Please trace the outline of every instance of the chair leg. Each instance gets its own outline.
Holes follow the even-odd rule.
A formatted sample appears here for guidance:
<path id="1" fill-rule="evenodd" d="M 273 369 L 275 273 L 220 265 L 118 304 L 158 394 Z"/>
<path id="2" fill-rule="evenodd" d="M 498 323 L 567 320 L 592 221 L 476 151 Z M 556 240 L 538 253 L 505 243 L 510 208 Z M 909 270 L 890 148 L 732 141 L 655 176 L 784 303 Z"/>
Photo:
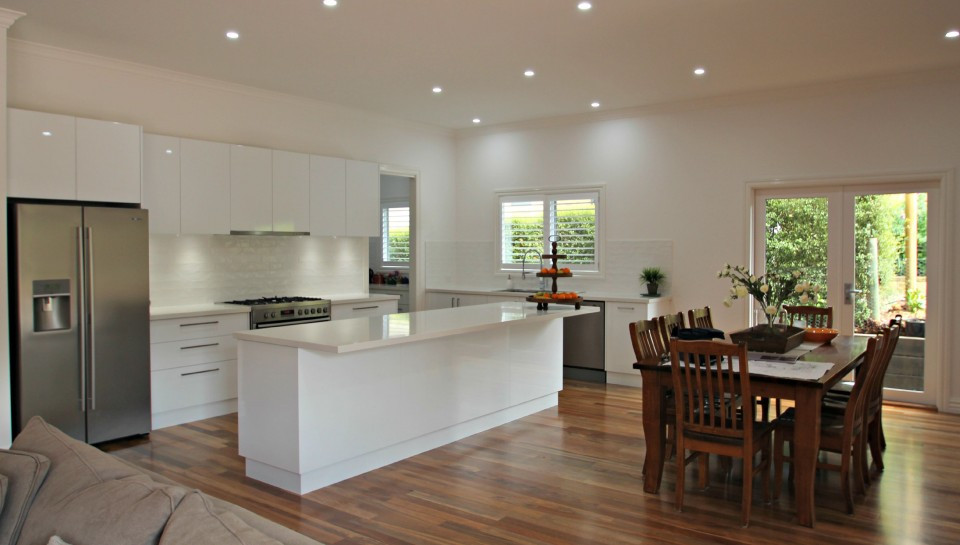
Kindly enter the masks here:
<path id="1" fill-rule="evenodd" d="M 885 439 L 885 435 L 882 424 L 882 406 L 881 409 L 878 413 L 877 416 L 878 423 L 877 426 L 879 430 L 880 440 L 880 445 L 883 450 L 885 450 L 887 445 Z"/>
<path id="2" fill-rule="evenodd" d="M 773 499 L 779 499 L 782 483 L 782 479 L 784 459 L 784 450 L 785 438 L 782 432 L 778 431 L 774 433 L 774 451 L 773 456 L 774 474 Z"/>
<path id="3" fill-rule="evenodd" d="M 764 502 L 769 504 L 771 502 L 770 487 L 770 470 L 772 450 L 772 444 L 773 438 L 772 435 L 767 437 L 761 450 L 762 489 Z"/>
<path id="4" fill-rule="evenodd" d="M 675 499 L 675 507 L 678 512 L 682 512 L 683 508 L 683 501 L 685 474 L 685 450 L 683 446 L 682 439 L 678 435 L 677 442 L 677 449 L 676 451 L 677 469 Z"/>
<path id="5" fill-rule="evenodd" d="M 851 453 L 849 448 L 845 448 L 841 455 L 841 462 L 840 475 L 842 491 L 848 514 L 854 514 L 854 507 L 850 481 L 851 479 L 850 473 Z"/>
<path id="6" fill-rule="evenodd" d="M 761 407 L 762 421 L 765 422 L 770 422 L 770 398 L 760 397 L 758 403 Z"/>
<path id="7" fill-rule="evenodd" d="M 873 461 L 879 471 L 883 472 L 884 466 L 882 456 L 882 443 L 881 438 L 882 430 L 879 418 L 875 418 L 868 426 L 867 435 Z"/>
<path id="8" fill-rule="evenodd" d="M 708 487 L 709 465 L 709 454 L 705 452 L 699 453 L 698 466 L 698 484 L 701 489 L 705 489 Z"/>
<path id="9" fill-rule="evenodd" d="M 753 456 L 745 456 L 743 458 L 743 480 L 742 503 L 742 526 L 746 528 L 749 524 L 752 503 L 753 473 Z"/>
<path id="10" fill-rule="evenodd" d="M 866 478 L 864 474 L 865 447 L 864 440 L 864 435 L 862 433 L 855 438 L 853 448 L 852 459 L 853 469 L 853 480 L 855 485 L 855 489 L 857 493 L 862 495 L 866 494 Z"/>

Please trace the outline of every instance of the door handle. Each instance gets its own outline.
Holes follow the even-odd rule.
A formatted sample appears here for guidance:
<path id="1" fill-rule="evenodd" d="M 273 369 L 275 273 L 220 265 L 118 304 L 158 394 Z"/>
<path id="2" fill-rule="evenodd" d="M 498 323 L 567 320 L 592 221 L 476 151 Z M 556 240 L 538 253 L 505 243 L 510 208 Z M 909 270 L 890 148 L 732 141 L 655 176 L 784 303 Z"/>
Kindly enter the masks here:
<path id="1" fill-rule="evenodd" d="M 88 299 L 88 307 L 89 311 L 88 328 L 90 361 L 89 365 L 90 369 L 89 388 L 90 394 L 90 410 L 96 411 L 96 354 L 95 289 L 94 237 L 92 227 L 86 227 L 87 243 L 87 280 L 89 288 Z"/>
<path id="2" fill-rule="evenodd" d="M 855 289 L 853 283 L 844 283 L 844 304 L 853 304 L 855 295 L 863 292 L 863 290 Z"/>
<path id="3" fill-rule="evenodd" d="M 81 412 L 85 413 L 87 405 L 86 395 L 87 385 L 87 377 L 86 372 L 87 362 L 86 315 L 85 284 L 86 280 L 84 260 L 83 227 L 77 227 L 77 254 L 78 276 L 77 291 L 78 297 L 78 307 L 77 317 L 80 345 L 80 406 Z"/>
<path id="4" fill-rule="evenodd" d="M 180 347 L 180 350 L 188 350 L 202 348 L 218 346 L 220 343 L 216 342 L 218 343 L 212 343 L 204 344 L 189 346 Z"/>

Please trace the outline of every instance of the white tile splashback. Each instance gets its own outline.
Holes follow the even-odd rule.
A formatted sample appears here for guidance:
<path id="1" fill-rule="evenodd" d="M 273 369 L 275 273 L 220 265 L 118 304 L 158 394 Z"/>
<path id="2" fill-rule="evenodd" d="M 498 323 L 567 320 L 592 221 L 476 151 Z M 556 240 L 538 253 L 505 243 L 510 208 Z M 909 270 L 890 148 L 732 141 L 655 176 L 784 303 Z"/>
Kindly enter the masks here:
<path id="1" fill-rule="evenodd" d="M 646 267 L 660 267 L 668 279 L 661 288 L 662 293 L 670 293 L 670 282 L 673 264 L 673 242 L 666 240 L 607 240 L 605 246 L 606 255 L 603 278 L 580 276 L 558 280 L 558 287 L 562 290 L 590 291 L 639 295 L 646 292 L 645 286 L 639 279 L 640 271 Z M 495 243 L 491 241 L 426 242 L 426 288 L 451 288 L 501 289 L 506 287 L 506 277 L 496 273 Z M 514 287 L 536 288 L 540 280 L 531 275 L 521 284 L 520 273 L 512 274 Z M 539 266 L 537 261 L 527 269 L 536 272 Z"/>
<path id="2" fill-rule="evenodd" d="M 368 247 L 366 237 L 251 236 L 150 235 L 151 304 L 155 306 L 184 305 L 272 295 L 295 295 L 326 296 L 345 293 L 366 293 L 368 286 Z"/>

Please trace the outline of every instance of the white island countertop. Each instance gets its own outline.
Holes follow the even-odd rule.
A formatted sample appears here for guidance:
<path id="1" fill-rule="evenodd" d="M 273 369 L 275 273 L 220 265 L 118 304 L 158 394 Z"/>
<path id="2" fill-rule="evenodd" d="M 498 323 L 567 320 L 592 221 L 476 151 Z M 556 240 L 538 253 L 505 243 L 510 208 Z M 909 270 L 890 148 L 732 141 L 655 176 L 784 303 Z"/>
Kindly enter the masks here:
<path id="1" fill-rule="evenodd" d="M 537 310 L 536 303 L 518 302 L 504 302 L 462 307 L 349 319 L 240 332 L 234 334 L 236 339 L 326 352 L 347 353 L 491 329 L 507 324 L 520 321 L 546 321 L 577 315 L 599 312 L 597 308 L 584 306 L 576 311 L 573 306 L 552 304 L 549 310 Z"/>

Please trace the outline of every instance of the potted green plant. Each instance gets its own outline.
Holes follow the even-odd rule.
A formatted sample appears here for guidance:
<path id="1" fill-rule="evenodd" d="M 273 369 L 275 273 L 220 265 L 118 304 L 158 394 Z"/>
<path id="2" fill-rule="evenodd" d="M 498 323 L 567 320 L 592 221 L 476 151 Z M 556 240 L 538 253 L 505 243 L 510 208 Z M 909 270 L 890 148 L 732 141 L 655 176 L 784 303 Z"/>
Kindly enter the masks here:
<path id="1" fill-rule="evenodd" d="M 642 270 L 640 277 L 646 284 L 648 296 L 658 296 L 659 285 L 666 277 L 663 271 L 658 267 L 647 267 Z"/>

